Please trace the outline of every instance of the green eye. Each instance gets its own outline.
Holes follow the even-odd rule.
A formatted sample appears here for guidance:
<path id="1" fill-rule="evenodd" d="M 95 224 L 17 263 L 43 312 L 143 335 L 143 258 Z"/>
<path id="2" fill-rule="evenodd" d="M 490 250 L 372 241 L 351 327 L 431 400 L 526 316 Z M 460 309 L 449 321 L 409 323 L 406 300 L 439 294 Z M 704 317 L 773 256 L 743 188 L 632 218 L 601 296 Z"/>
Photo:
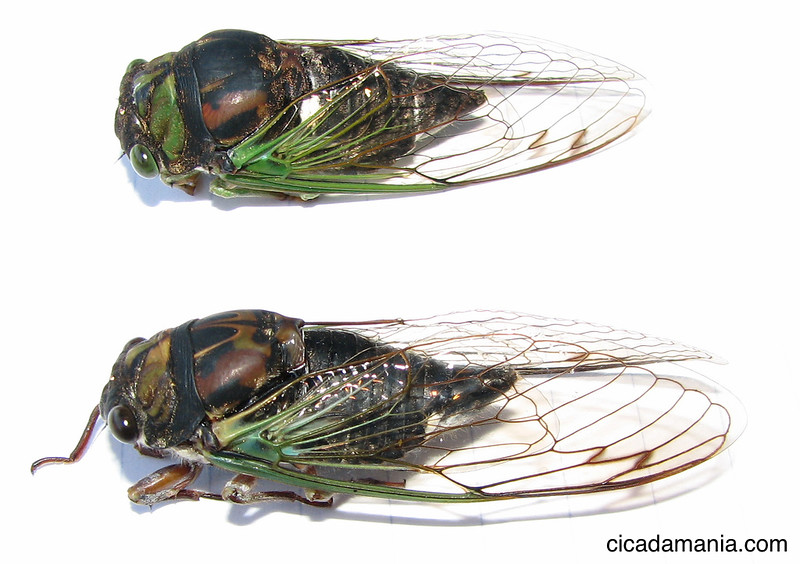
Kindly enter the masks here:
<path id="1" fill-rule="evenodd" d="M 135 171 L 141 176 L 145 178 L 153 178 L 159 175 L 159 168 L 151 152 L 143 144 L 135 144 L 129 152 L 129 157 Z"/>
<path id="2" fill-rule="evenodd" d="M 135 67 L 142 64 L 146 63 L 147 61 L 143 59 L 134 59 L 128 66 L 126 70 L 126 72 L 128 72 Z"/>

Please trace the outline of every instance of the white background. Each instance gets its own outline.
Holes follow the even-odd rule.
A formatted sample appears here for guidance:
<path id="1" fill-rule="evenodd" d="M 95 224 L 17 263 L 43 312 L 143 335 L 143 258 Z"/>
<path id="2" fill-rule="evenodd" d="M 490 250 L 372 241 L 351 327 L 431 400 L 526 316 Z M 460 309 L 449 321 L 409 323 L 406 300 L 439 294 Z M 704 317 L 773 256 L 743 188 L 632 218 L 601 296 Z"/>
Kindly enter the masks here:
<path id="1" fill-rule="evenodd" d="M 790 553 L 797 553 L 798 281 L 798 89 L 796 19 L 785 2 L 550 2 L 499 0 L 488 2 L 377 1 L 219 2 L 145 2 L 29 4 L 5 10 L 2 40 L 2 289 L 3 428 L 2 461 L 3 552 L 53 557 L 79 552 L 81 560 L 110 562 L 177 561 L 418 562 L 502 562 L 631 561 L 631 556 L 606 552 L 606 540 L 623 537 L 788 538 Z M 28 464 L 37 457 L 69 454 L 124 342 L 197 317 L 238 307 L 264 308 L 307 319 L 350 319 L 405 316 L 479 308 L 507 309 L 589 320 L 675 338 L 713 351 L 730 362 L 712 374 L 744 402 L 750 423 L 742 438 L 722 456 L 728 469 L 708 485 L 681 496 L 632 510 L 569 517 L 573 501 L 562 502 L 552 519 L 507 520 L 481 527 L 475 522 L 437 524 L 429 510 L 382 502 L 371 519 L 356 515 L 357 501 L 344 499 L 337 510 L 309 512 L 289 503 L 244 509 L 207 501 L 141 509 L 129 504 L 124 489 L 151 469 L 103 432 L 80 465 L 45 468 L 32 479 Z M 307 205 L 193 199 L 156 181 L 138 180 L 123 159 L 112 127 L 119 80 L 128 62 L 177 49 L 216 28 L 248 28 L 275 37 L 394 38 L 490 29 L 540 36 L 618 60 L 649 77 L 654 111 L 632 139 L 584 160 L 530 176 L 435 195 Z M 736 554 L 725 562 L 784 561 L 787 556 Z M 687 561 L 717 562 L 722 555 L 695 556 Z M 650 555 L 645 561 L 676 561 L 668 555 Z"/>

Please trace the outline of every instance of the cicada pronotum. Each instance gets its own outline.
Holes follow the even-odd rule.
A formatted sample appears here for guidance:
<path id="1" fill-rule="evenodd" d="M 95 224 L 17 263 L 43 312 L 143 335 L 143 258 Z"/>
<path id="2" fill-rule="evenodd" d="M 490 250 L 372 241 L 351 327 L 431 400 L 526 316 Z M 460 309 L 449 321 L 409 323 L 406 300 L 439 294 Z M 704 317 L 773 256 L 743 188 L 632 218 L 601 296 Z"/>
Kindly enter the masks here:
<path id="1" fill-rule="evenodd" d="M 122 81 L 115 130 L 136 172 L 193 193 L 202 171 L 214 176 L 210 191 L 224 197 L 276 193 L 308 199 L 327 193 L 380 193 L 434 191 L 526 173 L 565 163 L 595 152 L 629 132 L 647 114 L 642 77 L 630 69 L 606 59 L 539 39 L 488 34 L 403 40 L 277 42 L 257 33 L 230 30 L 213 32 L 177 51 L 154 59 L 132 61 Z"/>
<path id="2" fill-rule="evenodd" d="M 181 461 L 154 473 L 129 488 L 130 500 L 150 505 L 167 500 L 208 498 L 244 503 L 286 498 L 314 505 L 329 505 L 335 493 L 420 501 L 469 502 L 600 492 L 637 486 L 668 477 L 707 461 L 736 439 L 731 412 L 738 402 L 721 388 L 693 372 L 678 370 L 683 361 L 711 359 L 706 352 L 670 341 L 597 325 L 503 312 L 468 312 L 415 320 L 400 319 L 351 323 L 307 322 L 260 310 L 241 310 L 190 321 L 146 339 L 133 339 L 123 350 L 77 447 L 69 458 L 45 458 L 34 463 L 32 470 L 54 462 L 76 462 L 86 450 L 94 427 L 101 416 L 117 439 L 133 444 L 144 455 L 177 457 Z M 191 488 L 204 463 L 236 473 L 221 493 Z M 305 490 L 305 495 L 289 491 L 260 491 L 255 484 L 259 477 Z"/>

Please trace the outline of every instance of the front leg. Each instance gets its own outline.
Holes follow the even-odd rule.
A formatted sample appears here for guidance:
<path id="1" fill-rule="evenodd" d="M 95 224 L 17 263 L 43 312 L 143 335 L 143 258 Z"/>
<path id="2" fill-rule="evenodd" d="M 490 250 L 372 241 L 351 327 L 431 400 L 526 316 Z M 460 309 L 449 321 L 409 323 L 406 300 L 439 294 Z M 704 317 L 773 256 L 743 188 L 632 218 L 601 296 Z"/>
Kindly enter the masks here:
<path id="1" fill-rule="evenodd" d="M 134 503 L 151 506 L 157 503 L 172 499 L 198 499 L 203 496 L 201 492 L 195 492 L 186 488 L 201 474 L 202 465 L 185 462 L 162 468 L 142 479 L 128 489 L 128 497 Z"/>
<path id="2" fill-rule="evenodd" d="M 180 189 L 189 195 L 194 195 L 196 189 L 201 176 L 200 171 L 176 177 L 169 177 L 162 180 L 167 184 Z"/>

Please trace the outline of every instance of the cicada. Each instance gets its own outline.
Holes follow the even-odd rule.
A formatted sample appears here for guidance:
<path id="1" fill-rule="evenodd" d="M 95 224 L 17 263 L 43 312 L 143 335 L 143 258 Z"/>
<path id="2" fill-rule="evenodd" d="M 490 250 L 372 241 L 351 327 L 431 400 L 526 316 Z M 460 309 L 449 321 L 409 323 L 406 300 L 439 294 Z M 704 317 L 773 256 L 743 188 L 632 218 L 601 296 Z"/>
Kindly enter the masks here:
<path id="1" fill-rule="evenodd" d="M 507 37 L 489 34 L 403 40 L 278 42 L 254 32 L 227 30 L 213 32 L 177 51 L 149 61 L 133 60 L 122 79 L 115 131 L 136 172 L 147 178 L 160 176 L 163 182 L 192 194 L 202 172 L 212 174 L 211 193 L 225 197 L 274 193 L 309 199 L 321 194 L 342 193 L 375 194 L 436 191 L 535 171 L 571 161 L 597 151 L 628 133 L 647 114 L 643 77 L 628 68 L 601 57 L 529 37 Z"/>
<path id="2" fill-rule="evenodd" d="M 712 358 L 703 351 L 667 340 L 593 324 L 502 312 L 468 312 L 415 320 L 393 319 L 359 322 L 308 322 L 261 310 L 240 310 L 191 321 L 148 338 L 131 340 L 121 353 L 77 447 L 68 458 L 44 458 L 33 463 L 32 472 L 46 464 L 75 462 L 84 454 L 100 417 L 118 440 L 133 444 L 143 455 L 176 457 L 181 461 L 149 475 L 128 489 L 131 501 L 151 505 L 167 500 L 209 498 L 243 504 L 283 498 L 313 505 L 330 505 L 334 493 L 434 502 L 471 502 L 598 492 L 638 486 L 673 475 L 707 461 L 728 446 L 736 437 L 730 408 L 737 400 L 695 373 L 678 374 L 675 363 Z M 206 463 L 235 473 L 221 492 L 192 489 L 192 484 Z M 255 485 L 261 478 L 295 487 L 299 491 L 263 491 Z"/>

